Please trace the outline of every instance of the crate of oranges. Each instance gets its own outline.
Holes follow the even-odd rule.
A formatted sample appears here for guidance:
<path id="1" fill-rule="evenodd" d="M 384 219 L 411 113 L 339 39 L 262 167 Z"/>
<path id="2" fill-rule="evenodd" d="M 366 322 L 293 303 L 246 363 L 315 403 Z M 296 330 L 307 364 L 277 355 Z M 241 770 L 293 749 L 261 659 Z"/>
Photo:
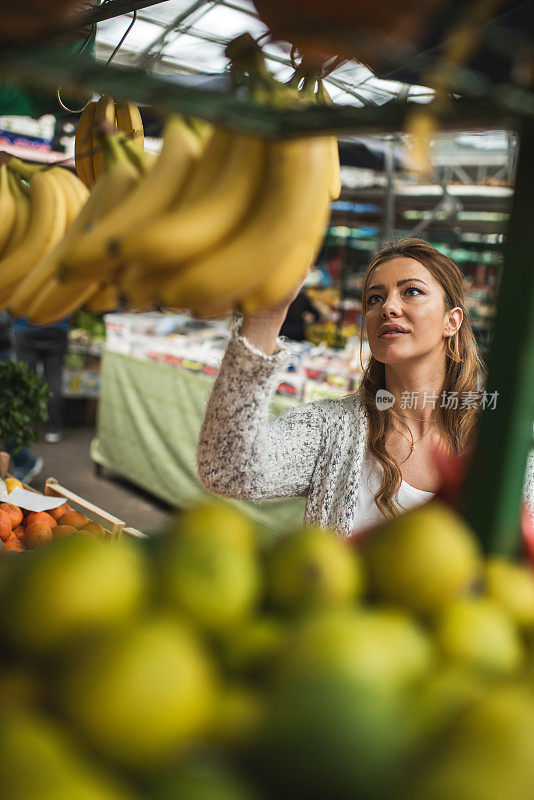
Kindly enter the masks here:
<path id="1" fill-rule="evenodd" d="M 3 544 L 2 550 L 10 552 L 18 552 L 41 547 L 56 539 L 76 534 L 98 538 L 110 537 L 115 539 L 123 535 L 140 538 L 145 535 L 133 528 L 125 528 L 125 522 L 117 518 L 59 484 L 55 478 L 48 478 L 45 485 L 45 497 L 61 498 L 64 502 L 56 507 L 38 511 L 32 511 L 23 507 L 24 503 L 9 502 L 10 494 L 19 488 L 37 494 L 41 494 L 7 474 L 8 455 L 0 453 L 0 472 L 6 484 L 7 495 L 0 504 L 0 539 Z M 13 499 L 22 494 L 16 491 Z"/>

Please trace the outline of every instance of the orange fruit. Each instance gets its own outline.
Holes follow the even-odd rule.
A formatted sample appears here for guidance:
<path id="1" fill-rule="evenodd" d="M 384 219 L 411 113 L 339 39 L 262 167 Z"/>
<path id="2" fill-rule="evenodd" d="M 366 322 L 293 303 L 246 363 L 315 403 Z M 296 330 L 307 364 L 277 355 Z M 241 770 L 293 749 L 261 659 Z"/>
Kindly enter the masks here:
<path id="1" fill-rule="evenodd" d="M 52 529 L 52 534 L 53 538 L 63 538 L 71 535 L 76 532 L 76 528 L 72 526 L 60 524 L 53 528 Z"/>
<path id="2" fill-rule="evenodd" d="M 28 515 L 26 522 L 27 526 L 32 524 L 36 522 L 43 522 L 51 528 L 56 526 L 56 521 L 51 515 L 46 512 L 33 512 Z"/>
<path id="3" fill-rule="evenodd" d="M 86 536 L 90 538 L 96 539 L 97 538 L 96 534 L 93 531 L 89 530 L 88 531 L 85 527 L 81 527 L 83 528 L 80 528 L 75 531 L 76 535 L 81 536 Z"/>
<path id="4" fill-rule="evenodd" d="M 20 540 L 16 535 L 12 534 L 5 543 L 6 551 L 23 551 L 25 548 L 23 544 Z"/>
<path id="5" fill-rule="evenodd" d="M 89 521 L 88 517 L 83 514 L 79 512 L 73 511 L 68 511 L 60 517 L 61 525 L 67 525 L 75 527 L 77 529 L 84 527 Z"/>
<path id="6" fill-rule="evenodd" d="M 14 528 L 13 529 L 12 533 L 22 542 L 24 542 L 25 534 L 25 528 L 23 525 L 19 525 Z"/>
<path id="7" fill-rule="evenodd" d="M 36 521 L 29 524 L 26 529 L 25 540 L 26 546 L 31 549 L 47 544 L 52 541 L 52 526 L 48 525 L 45 521 Z"/>
<path id="8" fill-rule="evenodd" d="M 68 503 L 64 503 L 64 504 L 54 509 L 50 509 L 47 513 L 49 513 L 55 520 L 59 520 L 62 515 L 68 511 L 73 511 L 72 507 Z"/>
<path id="9" fill-rule="evenodd" d="M 23 514 L 20 508 L 14 504 L 6 503 L 0 503 L 0 509 L 5 511 L 10 515 L 12 522 L 12 528 L 19 526 L 23 519 Z"/>
<path id="10" fill-rule="evenodd" d="M 11 536 L 12 530 L 12 520 L 10 515 L 4 510 L 0 509 L 0 539 L 5 542 Z"/>
<path id="11" fill-rule="evenodd" d="M 104 527 L 99 523 L 95 521 L 91 521 L 83 525 L 83 531 L 92 533 L 94 535 L 98 538 L 105 538 L 108 534 Z"/>

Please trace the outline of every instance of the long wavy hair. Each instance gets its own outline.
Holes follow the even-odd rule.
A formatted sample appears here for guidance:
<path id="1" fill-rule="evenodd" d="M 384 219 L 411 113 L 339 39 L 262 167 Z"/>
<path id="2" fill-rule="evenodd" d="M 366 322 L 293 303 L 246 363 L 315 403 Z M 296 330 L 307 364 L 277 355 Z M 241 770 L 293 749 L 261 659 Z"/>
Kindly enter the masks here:
<path id="1" fill-rule="evenodd" d="M 456 334 L 450 339 L 446 349 L 446 372 L 441 392 L 457 392 L 458 407 L 440 407 L 439 429 L 444 441 L 452 453 L 460 455 L 465 451 L 477 424 L 478 412 L 477 404 L 462 409 L 460 400 L 463 392 L 477 392 L 485 378 L 485 369 L 479 354 L 469 315 L 465 306 L 464 286 L 462 273 L 453 261 L 422 239 L 408 238 L 392 242 L 376 254 L 366 270 L 362 292 L 362 340 L 365 334 L 365 322 L 367 310 L 366 293 L 369 282 L 376 268 L 385 262 L 401 257 L 414 259 L 427 269 L 443 288 L 445 310 L 460 307 L 464 313 L 462 324 Z M 374 498 L 377 506 L 385 517 L 396 516 L 400 510 L 395 501 L 402 479 L 401 471 L 396 461 L 386 450 L 387 437 L 392 427 L 391 412 L 376 409 L 376 390 L 385 388 L 385 365 L 374 358 L 371 354 L 358 389 L 368 417 L 368 447 L 383 469 L 382 483 Z"/>

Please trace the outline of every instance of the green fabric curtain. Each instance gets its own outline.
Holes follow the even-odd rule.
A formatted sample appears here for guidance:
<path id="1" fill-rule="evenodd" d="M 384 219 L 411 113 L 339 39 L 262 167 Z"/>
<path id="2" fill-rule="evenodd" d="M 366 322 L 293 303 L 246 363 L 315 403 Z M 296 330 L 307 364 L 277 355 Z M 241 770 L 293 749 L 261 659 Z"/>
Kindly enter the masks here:
<path id="1" fill-rule="evenodd" d="M 197 477 L 195 455 L 198 436 L 207 400 L 213 384 L 213 378 L 207 375 L 106 351 L 102 363 L 102 376 L 96 439 L 92 442 L 91 457 L 98 463 L 118 473 L 158 497 L 179 508 L 185 508 L 207 496 Z M 304 510 L 304 499 L 298 498 L 260 503 L 236 502 L 244 511 L 258 522 L 279 530 L 301 523 Z M 297 403 L 292 399 L 276 395 L 271 410 L 275 415 Z M 128 520 L 128 524 L 135 526 L 135 520 Z"/>

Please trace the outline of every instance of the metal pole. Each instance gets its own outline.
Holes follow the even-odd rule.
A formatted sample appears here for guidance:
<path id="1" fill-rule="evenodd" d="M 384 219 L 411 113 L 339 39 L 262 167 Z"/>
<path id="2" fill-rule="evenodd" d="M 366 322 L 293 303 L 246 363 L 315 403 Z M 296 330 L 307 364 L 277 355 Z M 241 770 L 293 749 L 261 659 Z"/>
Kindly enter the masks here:
<path id="1" fill-rule="evenodd" d="M 395 197 L 394 188 L 394 173 L 395 169 L 394 160 L 395 137 L 391 136 L 386 140 L 385 161 L 385 169 L 387 181 L 386 188 L 384 215 L 384 224 L 382 238 L 384 244 L 392 239 L 394 234 Z"/>
<path id="2" fill-rule="evenodd" d="M 488 377 L 486 389 L 490 397 L 496 391 L 496 407 L 482 411 L 480 429 L 466 488 L 464 512 L 487 552 L 512 553 L 518 549 L 520 505 L 527 456 L 532 442 L 532 427 L 534 419 L 534 270 L 532 264 L 531 228 L 534 217 L 534 194 L 531 189 L 534 172 L 534 122 L 525 119 L 521 131 L 516 186 L 505 246 L 502 276 L 497 305 L 498 310 L 488 362 Z"/>

